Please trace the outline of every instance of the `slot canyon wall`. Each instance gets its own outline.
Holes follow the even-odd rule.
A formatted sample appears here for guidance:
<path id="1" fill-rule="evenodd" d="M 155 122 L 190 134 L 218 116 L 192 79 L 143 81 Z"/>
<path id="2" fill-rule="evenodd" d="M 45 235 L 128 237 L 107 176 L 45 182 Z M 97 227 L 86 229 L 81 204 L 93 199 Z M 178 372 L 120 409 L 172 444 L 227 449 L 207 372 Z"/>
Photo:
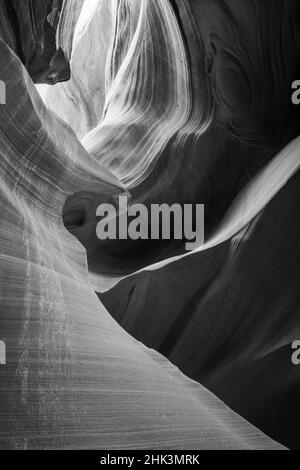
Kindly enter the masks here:
<path id="1" fill-rule="evenodd" d="M 0 448 L 29 449 L 53 448 L 126 449 L 144 448 L 195 449 L 262 449 L 299 448 L 300 438 L 298 429 L 300 370 L 291 363 L 291 343 L 300 337 L 299 306 L 299 217 L 300 109 L 291 103 L 291 83 L 300 76 L 300 4 L 295 0 L 206 0 L 24 0 L 20 2 L 0 0 L 0 80 L 6 84 L 6 104 L 0 106 L 1 185 L 0 190 L 0 339 L 6 342 L 6 365 L 0 366 Z M 120 195 L 130 193 L 131 200 L 149 206 L 154 203 L 205 203 L 205 244 L 186 254 L 182 240 L 99 241 L 96 236 L 96 209 L 100 202 L 113 202 Z"/>

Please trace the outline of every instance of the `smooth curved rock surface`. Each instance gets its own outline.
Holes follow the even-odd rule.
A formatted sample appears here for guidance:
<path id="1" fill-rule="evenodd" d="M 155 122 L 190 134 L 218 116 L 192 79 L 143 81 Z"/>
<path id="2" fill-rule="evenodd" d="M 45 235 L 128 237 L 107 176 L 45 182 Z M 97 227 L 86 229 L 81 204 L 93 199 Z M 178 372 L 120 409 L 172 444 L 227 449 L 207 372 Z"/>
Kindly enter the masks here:
<path id="1" fill-rule="evenodd" d="M 86 151 L 70 128 L 45 107 L 32 81 L 20 60 L 6 42 L 0 39 L 0 79 L 7 84 L 6 104 L 0 106 L 0 151 L 1 155 L 0 204 L 1 223 L 0 228 L 0 332 L 7 349 L 7 364 L 0 367 L 0 449 L 126 449 L 130 448 L 183 449 L 278 449 L 282 447 L 232 411 L 204 387 L 189 379 L 161 355 L 137 342 L 120 327 L 106 310 L 93 291 L 88 277 L 86 253 L 82 246 L 63 226 L 62 213 L 66 199 L 75 192 L 89 192 L 106 200 L 126 190 L 120 181 Z"/>
<path id="2" fill-rule="evenodd" d="M 163 353 L 186 374 L 206 385 L 238 412 L 289 447 L 298 448 L 300 440 L 297 428 L 298 413 L 299 371 L 291 364 L 291 344 L 299 335 L 299 296 L 298 292 L 299 232 L 297 212 L 298 202 L 299 142 L 300 126 L 299 107 L 293 106 L 291 100 L 291 84 L 300 72 L 300 6 L 298 1 L 244 1 L 242 7 L 239 1 L 190 0 L 166 2 L 117 2 L 113 38 L 119 46 L 117 54 L 106 56 L 108 86 L 103 89 L 103 77 L 94 76 L 92 89 L 105 90 L 105 103 L 94 94 L 93 106 L 99 105 L 103 112 L 100 123 L 82 138 L 82 143 L 100 161 L 113 170 L 130 189 L 134 200 L 148 204 L 155 202 L 206 203 L 206 244 L 196 253 L 182 258 L 183 246 L 177 243 L 105 243 L 97 241 L 95 210 L 100 201 L 89 193 L 79 194 L 67 201 L 64 211 L 65 226 L 86 246 L 92 284 L 97 291 L 108 289 L 125 275 L 146 267 L 146 272 L 139 272 L 100 297 L 110 312 L 125 329 L 147 345 Z M 67 110 L 72 96 L 81 89 L 67 84 L 50 90 L 48 104 L 60 112 L 54 97 L 59 96 L 60 107 Z M 86 29 L 86 39 L 100 34 L 93 30 L 93 18 Z M 183 99 L 178 116 L 174 107 L 178 95 Z M 76 225 L 76 210 L 81 210 L 83 223 Z M 64 117 L 72 125 L 75 115 L 67 111 Z M 140 46 L 140 35 L 147 45 L 146 52 Z M 80 63 L 75 50 L 73 58 L 75 67 Z M 77 131 L 83 135 L 89 129 L 86 125 Z M 144 112 L 149 120 L 143 129 Z M 108 43 L 100 39 L 106 52 Z M 155 127 L 163 116 L 163 126 Z M 98 8 L 104 8 L 105 2 L 98 2 Z M 130 35 L 133 17 L 134 35 Z M 78 67 L 78 76 L 86 80 Z M 161 69 L 166 77 L 162 84 Z"/>
<path id="3" fill-rule="evenodd" d="M 300 440 L 298 428 L 299 412 L 299 370 L 291 361 L 293 341 L 300 336 L 299 309 L 299 236 L 300 230 L 298 212 L 300 194 L 299 170 L 262 211 L 233 236 L 226 238 L 231 231 L 220 231 L 212 245 L 191 256 L 154 266 L 123 281 L 112 290 L 100 295 L 100 299 L 118 322 L 130 333 L 149 347 L 156 349 L 190 377 L 206 386 L 236 411 L 269 435 L 291 448 L 298 449 Z M 253 198 L 245 198 L 236 214 L 253 206 Z M 298 161 L 300 153 L 300 144 L 294 145 Z"/>
<path id="4" fill-rule="evenodd" d="M 291 99 L 291 84 L 300 70 L 299 53 L 300 36 L 299 3 L 295 0 L 262 2 L 256 1 L 243 1 L 243 8 L 238 1 L 191 1 L 144 0 L 137 2 L 128 0 L 111 2 L 100 0 L 93 3 L 93 9 L 82 10 L 73 38 L 72 68 L 74 72 L 72 81 L 49 89 L 46 98 L 47 105 L 69 123 L 80 137 L 85 148 L 99 161 L 116 174 L 131 192 L 133 202 L 142 202 L 149 207 L 153 203 L 204 203 L 206 208 L 206 240 L 214 232 L 234 200 L 245 185 L 293 139 L 299 135 L 299 107 L 293 106 Z M 177 241 L 166 241 L 135 243 L 102 243 L 97 238 L 95 209 L 99 202 L 95 195 L 84 193 L 69 199 L 64 210 L 65 224 L 86 248 L 90 271 L 99 275 L 118 277 L 131 273 L 150 264 L 184 253 L 184 244 Z M 78 223 L 78 212 L 83 214 Z M 59 31 L 63 35 L 63 25 Z"/>

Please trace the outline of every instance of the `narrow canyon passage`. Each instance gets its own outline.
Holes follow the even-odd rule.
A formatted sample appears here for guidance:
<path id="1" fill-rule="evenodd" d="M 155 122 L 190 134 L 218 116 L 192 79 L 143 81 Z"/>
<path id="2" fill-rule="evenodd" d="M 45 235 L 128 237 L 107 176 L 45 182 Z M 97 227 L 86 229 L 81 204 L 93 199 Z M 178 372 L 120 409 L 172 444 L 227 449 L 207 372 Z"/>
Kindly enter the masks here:
<path id="1" fill-rule="evenodd" d="M 300 75 L 300 6 L 298 0 L 246 0 L 242 3 L 232 0 L 0 0 L 0 79 L 5 91 L 0 106 L 0 340 L 5 346 L 5 364 L 0 362 L 0 449 L 300 449 L 299 408 L 300 369 L 292 361 L 292 343 L 300 338 L 299 303 L 299 219 L 300 107 L 292 103 L 292 84 Z M 176 226 L 167 239 L 160 234 L 154 239 L 99 239 L 97 208 L 102 204 L 116 205 L 121 196 L 149 210 L 155 205 L 205 205 L 205 240 L 188 252 L 185 238 L 176 237 Z"/>

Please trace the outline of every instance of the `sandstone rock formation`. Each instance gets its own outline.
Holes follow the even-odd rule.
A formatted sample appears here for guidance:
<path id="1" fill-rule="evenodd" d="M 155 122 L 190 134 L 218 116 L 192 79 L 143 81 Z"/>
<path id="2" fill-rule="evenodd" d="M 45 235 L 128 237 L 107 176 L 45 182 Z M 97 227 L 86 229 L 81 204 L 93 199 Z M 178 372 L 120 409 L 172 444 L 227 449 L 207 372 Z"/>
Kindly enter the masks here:
<path id="1" fill-rule="evenodd" d="M 291 105 L 290 86 L 299 69 L 299 6 L 295 0 L 245 1 L 243 9 L 237 1 L 151 0 L 28 1 L 0 1 L 0 78 L 6 85 L 6 105 L 0 105 L 1 184 L 0 189 L 0 339 L 6 343 L 7 364 L 0 367 L 0 448 L 179 449 L 278 449 L 282 447 L 264 433 L 290 447 L 298 447 L 300 437 L 296 427 L 298 370 L 290 364 L 289 343 L 300 335 L 298 317 L 299 295 L 297 289 L 299 250 L 297 208 L 299 192 L 299 110 Z M 129 190 L 133 201 L 152 202 L 206 203 L 206 244 L 187 256 L 179 241 L 135 242 L 101 242 L 95 237 L 96 207 Z M 43 91 L 46 107 L 33 82 L 52 84 L 68 79 L 70 62 L 72 79 Z M 117 286 L 100 294 L 127 275 Z"/>
<path id="2" fill-rule="evenodd" d="M 21 2 L 17 0 L 2 0 L 0 6 L 1 17 L 0 21 L 1 28 L 0 35 L 5 38 L 7 43 L 13 51 L 17 53 L 30 74 L 35 83 L 44 83 L 51 84 L 70 79 L 70 74 L 69 63 L 64 52 L 60 47 L 57 50 L 56 41 L 56 32 L 62 7 L 63 0 L 46 0 L 41 2 L 37 2 L 33 0 L 25 0 Z"/>

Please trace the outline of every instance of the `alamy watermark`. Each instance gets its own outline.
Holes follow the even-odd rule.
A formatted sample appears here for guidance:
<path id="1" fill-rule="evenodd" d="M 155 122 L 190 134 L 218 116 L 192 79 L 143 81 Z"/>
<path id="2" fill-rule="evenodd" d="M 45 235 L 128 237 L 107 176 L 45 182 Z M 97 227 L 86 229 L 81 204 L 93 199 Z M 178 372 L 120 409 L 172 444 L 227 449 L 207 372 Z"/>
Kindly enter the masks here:
<path id="1" fill-rule="evenodd" d="M 0 81 L 0 105 L 5 105 L 6 103 L 6 86 L 5 81 L 4 83 L 1 79 Z"/>
<path id="2" fill-rule="evenodd" d="M 151 204 L 150 207 L 140 203 L 129 205 L 127 196 L 119 196 L 119 207 L 116 207 L 112 204 L 101 204 L 97 209 L 96 216 L 101 218 L 97 224 L 96 231 L 98 239 L 103 240 L 172 240 L 184 240 L 186 250 L 191 251 L 204 244 L 204 204 L 185 204 L 183 205 L 175 203 L 170 206 L 167 204 Z"/>
<path id="3" fill-rule="evenodd" d="M 296 366 L 300 365 L 300 340 L 297 340 L 292 343 L 292 349 L 295 350 L 293 353 L 291 358 L 292 360 L 293 365 L 297 365 Z"/>

